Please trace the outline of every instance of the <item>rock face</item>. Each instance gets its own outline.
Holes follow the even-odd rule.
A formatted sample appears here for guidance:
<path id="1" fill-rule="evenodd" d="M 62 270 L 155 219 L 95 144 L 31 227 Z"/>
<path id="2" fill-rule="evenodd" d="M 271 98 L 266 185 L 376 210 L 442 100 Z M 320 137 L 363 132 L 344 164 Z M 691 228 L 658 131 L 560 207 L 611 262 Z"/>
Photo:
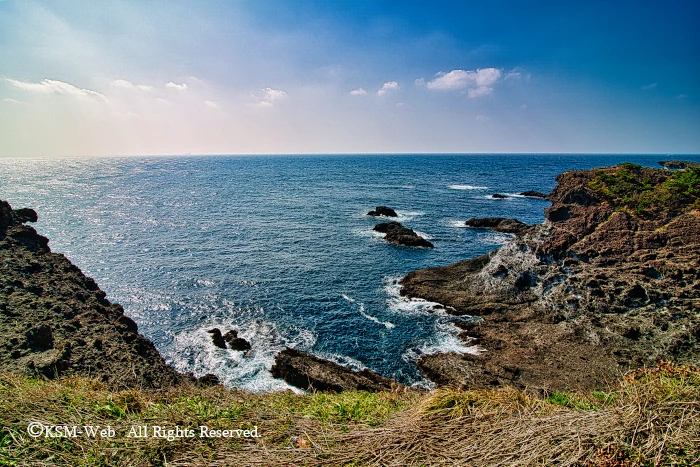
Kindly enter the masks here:
<path id="1" fill-rule="evenodd" d="M 324 360 L 307 353 L 288 348 L 276 355 L 275 363 L 271 370 L 272 375 L 277 378 L 281 378 L 289 384 L 302 389 L 312 391 L 329 391 L 340 392 L 346 390 L 357 390 L 376 391 L 389 390 L 395 385 L 394 381 L 367 369 L 356 372 L 330 361 Z"/>
<path id="2" fill-rule="evenodd" d="M 417 234 L 411 229 L 405 227 L 401 224 L 397 222 L 389 222 L 376 225 L 373 230 L 386 234 L 384 238 L 389 242 L 398 245 L 413 247 L 419 247 L 432 248 L 435 246 L 430 242 Z"/>
<path id="3" fill-rule="evenodd" d="M 531 191 L 533 190 L 529 191 L 526 191 L 519 194 L 522 196 L 529 197 L 533 198 L 548 199 L 548 195 L 545 194 L 537 191 Z"/>
<path id="4" fill-rule="evenodd" d="M 414 271 L 402 280 L 402 295 L 440 302 L 453 314 L 481 316 L 479 324 L 470 324 L 462 336 L 467 342 L 476 342 L 486 351 L 477 355 L 440 354 L 423 357 L 418 363 L 423 372 L 436 382 L 467 387 L 502 384 L 551 390 L 587 390 L 604 386 L 627 368 L 648 365 L 664 358 L 679 363 L 696 363 L 700 357 L 700 202 L 700 167 L 674 172 L 626 164 L 594 170 L 565 172 L 557 177 L 558 185 L 550 196 L 551 207 L 545 210 L 547 220 L 492 253 L 447 266 Z"/>
<path id="5" fill-rule="evenodd" d="M 7 202 L 0 201 L 0 371 L 43 375 L 50 378 L 60 375 L 84 375 L 98 378 L 115 387 L 163 387 L 195 379 L 180 374 L 167 364 L 150 341 L 138 333 L 137 324 L 125 315 L 122 307 L 107 300 L 106 295 L 91 278 L 87 277 L 63 255 L 50 252 L 47 239 L 23 222 L 37 222 L 37 213 L 30 209 L 13 210 Z"/>
<path id="6" fill-rule="evenodd" d="M 681 169 L 685 169 L 689 167 L 696 167 L 700 165 L 695 162 L 679 160 L 667 160 L 663 161 L 659 161 L 658 163 L 665 168 L 674 170 Z"/>
<path id="7" fill-rule="evenodd" d="M 491 218 L 473 218 L 466 221 L 465 225 L 476 228 L 484 228 L 493 230 L 498 232 L 518 234 L 528 230 L 529 226 L 526 224 L 517 220 L 517 219 L 497 217 Z"/>
<path id="8" fill-rule="evenodd" d="M 375 209 L 367 213 L 368 216 L 373 216 L 398 217 L 398 216 L 394 209 L 391 208 L 386 206 L 377 206 Z"/>

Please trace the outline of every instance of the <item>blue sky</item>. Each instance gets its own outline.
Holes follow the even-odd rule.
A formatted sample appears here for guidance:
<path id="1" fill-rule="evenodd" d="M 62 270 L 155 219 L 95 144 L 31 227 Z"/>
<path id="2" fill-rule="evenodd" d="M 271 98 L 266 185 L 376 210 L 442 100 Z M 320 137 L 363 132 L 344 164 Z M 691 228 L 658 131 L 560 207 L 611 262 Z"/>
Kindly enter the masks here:
<path id="1" fill-rule="evenodd" d="M 0 156 L 70 156 L 170 154 L 439 152 L 583 152 L 700 153 L 700 1 L 537 2 L 507 1 L 477 2 L 349 1 L 69 1 L 0 0 Z"/>

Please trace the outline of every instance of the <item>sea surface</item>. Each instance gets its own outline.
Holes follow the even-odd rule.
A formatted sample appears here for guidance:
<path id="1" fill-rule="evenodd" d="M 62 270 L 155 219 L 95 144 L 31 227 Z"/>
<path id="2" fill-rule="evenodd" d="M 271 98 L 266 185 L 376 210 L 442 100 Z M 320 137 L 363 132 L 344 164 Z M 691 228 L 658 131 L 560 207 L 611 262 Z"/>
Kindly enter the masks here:
<path id="1" fill-rule="evenodd" d="M 122 305 L 169 362 L 182 371 L 217 374 L 227 386 L 262 391 L 287 389 L 287 385 L 268 374 L 276 353 L 288 345 L 357 369 L 366 367 L 407 384 L 428 385 L 413 363 L 422 354 L 444 351 L 475 352 L 457 339 L 454 318 L 434 309 L 431 303 L 401 299 L 398 282 L 410 270 L 447 264 L 485 253 L 510 240 L 508 235 L 464 227 L 464 221 L 472 217 L 515 217 L 527 223 L 542 223 L 548 202 L 514 195 L 527 189 L 548 193 L 555 185 L 555 176 L 565 170 L 593 168 L 627 161 L 658 167 L 657 160 L 679 158 L 700 161 L 699 156 L 634 155 L 400 155 L 226 156 L 62 159 L 0 159 L 0 197 L 16 208 L 32 207 L 40 214 L 36 230 L 50 238 L 51 249 L 68 257 L 107 292 L 109 299 Z M 365 215 L 377 205 L 388 205 L 399 212 L 398 220 L 435 243 L 435 249 L 414 249 L 389 245 L 371 229 L 380 220 Z M 248 353 L 215 348 L 205 330 L 215 327 L 225 332 L 234 328 L 253 345 Z M 491 198 L 493 193 L 510 195 L 505 201 Z"/>

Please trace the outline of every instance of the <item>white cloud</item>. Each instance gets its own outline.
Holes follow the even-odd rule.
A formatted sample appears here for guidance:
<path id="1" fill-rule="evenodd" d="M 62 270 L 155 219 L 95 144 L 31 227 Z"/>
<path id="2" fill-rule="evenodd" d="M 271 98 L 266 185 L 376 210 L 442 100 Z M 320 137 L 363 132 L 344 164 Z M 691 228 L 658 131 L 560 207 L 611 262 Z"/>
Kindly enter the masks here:
<path id="1" fill-rule="evenodd" d="M 20 89 L 30 92 L 45 94 L 57 94 L 100 101 L 106 103 L 108 102 L 107 98 L 101 93 L 87 89 L 82 89 L 65 82 L 54 80 L 45 79 L 38 83 L 31 83 L 10 79 L 6 79 L 10 84 Z"/>
<path id="2" fill-rule="evenodd" d="M 481 86 L 472 89 L 468 89 L 467 93 L 469 98 L 473 98 L 480 97 L 490 94 L 493 90 L 493 88 L 486 86 Z"/>
<path id="3" fill-rule="evenodd" d="M 481 121 L 483 122 L 491 120 L 491 118 L 487 116 L 479 115 L 477 115 L 476 118 L 477 121 Z"/>
<path id="4" fill-rule="evenodd" d="M 461 70 L 453 70 L 447 73 L 442 72 L 436 73 L 436 78 L 426 84 L 428 89 L 437 90 L 456 90 L 467 89 L 467 93 L 470 98 L 474 98 L 484 96 L 490 94 L 493 90 L 493 85 L 501 78 L 502 74 L 500 70 L 495 68 L 483 68 L 475 71 Z"/>
<path id="5" fill-rule="evenodd" d="M 165 87 L 175 89 L 179 91 L 185 91 L 188 87 L 186 83 L 181 84 L 177 84 L 171 81 L 165 84 Z"/>
<path id="6" fill-rule="evenodd" d="M 123 88 L 132 88 L 135 86 L 129 81 L 121 79 L 116 79 L 118 80 L 114 80 L 112 84 L 116 87 Z"/>
<path id="7" fill-rule="evenodd" d="M 421 77 L 415 80 L 414 83 L 417 86 L 422 86 L 426 84 L 426 83 L 425 79 Z"/>
<path id="8" fill-rule="evenodd" d="M 366 90 L 362 88 L 358 88 L 358 89 L 351 90 L 349 94 L 354 95 L 366 95 L 367 93 L 367 91 Z"/>
<path id="9" fill-rule="evenodd" d="M 1 101 L 3 102 L 13 104 L 22 104 L 22 102 L 15 99 L 9 98 L 5 98 Z"/>
<path id="10" fill-rule="evenodd" d="M 270 88 L 269 87 L 261 90 L 261 97 L 252 96 L 259 100 L 256 104 L 247 104 L 250 106 L 256 106 L 265 108 L 269 108 L 274 107 L 274 104 L 287 98 L 287 93 L 282 90 Z"/>
<path id="11" fill-rule="evenodd" d="M 391 81 L 389 82 L 385 82 L 382 87 L 377 92 L 377 94 L 381 96 L 386 94 L 388 91 L 393 90 L 398 90 L 399 86 L 397 82 L 395 81 Z"/>
<path id="12" fill-rule="evenodd" d="M 403 102 L 399 102 L 394 105 L 398 108 L 400 108 L 404 106 L 404 103 Z"/>
<path id="13" fill-rule="evenodd" d="M 120 88 L 127 89 L 131 89 L 135 88 L 144 91 L 151 91 L 154 89 L 153 86 L 145 85 L 137 85 L 127 80 L 122 79 L 118 79 L 113 81 L 113 86 Z"/>
<path id="14" fill-rule="evenodd" d="M 220 105 L 216 102 L 208 100 L 206 100 L 205 102 L 204 100 L 204 105 L 209 108 L 218 108 L 219 106 Z"/>
<path id="15" fill-rule="evenodd" d="M 287 93 L 282 90 L 273 89 L 268 87 L 262 90 L 264 95 L 263 100 L 271 103 L 277 101 L 285 99 L 287 97 Z"/>
<path id="16" fill-rule="evenodd" d="M 658 83 L 650 83 L 650 84 L 642 86 L 642 89 L 645 90 L 650 90 L 655 88 L 658 87 Z"/>

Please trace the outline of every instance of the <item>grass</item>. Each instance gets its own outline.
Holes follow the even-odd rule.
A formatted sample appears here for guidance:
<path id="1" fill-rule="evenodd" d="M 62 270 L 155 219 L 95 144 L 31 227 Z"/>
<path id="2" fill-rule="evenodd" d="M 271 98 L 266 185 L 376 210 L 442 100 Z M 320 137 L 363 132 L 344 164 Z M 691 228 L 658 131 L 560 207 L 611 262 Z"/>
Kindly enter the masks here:
<path id="1" fill-rule="evenodd" d="M 588 183 L 589 188 L 600 194 L 617 207 L 625 208 L 642 217 L 652 216 L 656 213 L 670 209 L 678 209 L 691 204 L 695 210 L 700 208 L 700 167 L 691 167 L 671 173 L 666 177 L 656 176 L 653 180 L 649 170 L 635 164 L 624 163 L 613 168 L 600 169 L 594 170 L 593 180 Z"/>
<path id="2" fill-rule="evenodd" d="M 510 388 L 468 391 L 443 388 L 426 394 L 413 391 L 370 393 L 361 391 L 299 395 L 290 392 L 256 395 L 220 387 L 208 388 L 187 387 L 161 391 L 110 391 L 94 379 L 74 378 L 51 381 L 12 375 L 0 376 L 0 465 L 142 466 L 222 465 L 259 466 L 419 466 L 486 465 L 683 466 L 700 465 L 700 370 L 663 363 L 654 368 L 633 372 L 607 390 L 583 394 L 553 392 L 544 398 Z M 201 424 L 220 429 L 258 429 L 259 438 L 127 438 L 130 427 L 143 425 L 196 430 Z M 27 435 L 27 424 L 38 421 L 44 424 L 113 427 L 115 437 L 33 438 Z"/>

